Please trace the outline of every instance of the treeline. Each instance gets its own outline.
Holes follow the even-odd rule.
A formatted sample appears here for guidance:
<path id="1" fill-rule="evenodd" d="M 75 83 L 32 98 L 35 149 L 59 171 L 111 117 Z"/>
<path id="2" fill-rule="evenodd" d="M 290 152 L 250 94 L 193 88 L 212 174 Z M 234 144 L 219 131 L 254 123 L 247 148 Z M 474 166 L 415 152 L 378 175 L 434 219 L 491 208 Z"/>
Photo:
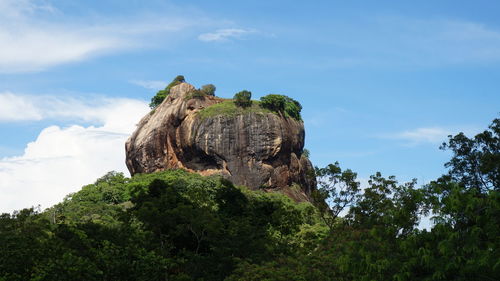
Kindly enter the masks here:
<path id="1" fill-rule="evenodd" d="M 120 173 L 110 173 L 44 212 L 28 209 L 0 216 L 0 281 L 35 280 L 226 280 L 232 281 L 277 280 L 498 280 L 500 273 L 500 119 L 495 119 L 488 129 L 472 138 L 459 133 L 441 147 L 454 153 L 447 165 L 449 173 L 420 188 L 415 181 L 400 184 L 394 177 L 384 177 L 379 173 L 371 177 L 367 187 L 361 188 L 354 172 L 334 164 L 315 170 L 319 188 L 312 196 L 312 203 L 295 203 L 283 195 L 236 187 L 226 180 L 215 177 L 205 177 L 177 170 L 126 178 Z M 419 229 L 421 218 L 431 216 L 433 222 L 430 229 Z"/>

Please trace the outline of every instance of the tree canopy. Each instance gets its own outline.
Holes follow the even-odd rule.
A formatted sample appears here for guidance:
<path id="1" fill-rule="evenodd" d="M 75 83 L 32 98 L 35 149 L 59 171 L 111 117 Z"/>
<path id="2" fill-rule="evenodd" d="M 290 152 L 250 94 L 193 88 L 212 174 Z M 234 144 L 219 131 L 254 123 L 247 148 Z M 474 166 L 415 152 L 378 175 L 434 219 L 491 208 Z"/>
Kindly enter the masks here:
<path id="1" fill-rule="evenodd" d="M 282 95 L 270 94 L 265 96 L 261 97 L 260 101 L 260 106 L 269 110 L 281 113 L 288 117 L 291 117 L 297 120 L 302 120 L 300 113 L 302 109 L 301 104 L 297 101 L 289 97 Z"/>
<path id="2" fill-rule="evenodd" d="M 273 280 L 320 281 L 325 280 L 497 280 L 500 275 L 500 195 L 499 191 L 500 119 L 495 119 L 487 130 L 471 138 L 461 133 L 450 137 L 441 147 L 452 152 L 447 173 L 426 185 L 418 186 L 416 181 L 401 183 L 394 177 L 375 173 L 363 187 L 352 170 L 341 168 L 337 162 L 315 170 L 319 186 L 312 196 L 312 202 L 297 203 L 282 194 L 247 190 L 219 177 L 205 177 L 180 170 L 173 170 L 149 174 L 140 174 L 128 179 L 122 173 L 110 172 L 73 194 L 68 195 L 62 202 L 42 212 L 33 208 L 0 215 L 0 281 L 83 280 L 226 280 L 230 281 Z M 425 229 L 418 226 L 429 215 L 433 222 Z"/>
<path id="3" fill-rule="evenodd" d="M 249 107 L 252 105 L 252 101 L 251 98 L 252 94 L 250 91 L 244 90 L 235 94 L 233 98 L 234 102 L 234 103 L 236 106 L 246 108 L 244 107 Z"/>

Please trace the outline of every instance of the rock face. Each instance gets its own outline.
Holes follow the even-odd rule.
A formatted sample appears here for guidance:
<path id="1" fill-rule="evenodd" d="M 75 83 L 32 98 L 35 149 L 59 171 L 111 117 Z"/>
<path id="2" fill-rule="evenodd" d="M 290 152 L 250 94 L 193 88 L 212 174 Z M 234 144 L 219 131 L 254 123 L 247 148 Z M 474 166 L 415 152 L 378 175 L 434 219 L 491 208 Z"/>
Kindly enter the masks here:
<path id="1" fill-rule="evenodd" d="M 206 175 L 222 175 L 238 185 L 244 185 L 252 189 L 279 190 L 298 201 L 308 200 L 311 190 L 316 185 L 310 172 L 313 168 L 309 160 L 302 155 L 304 143 L 304 128 L 302 122 L 273 113 L 254 112 L 236 115 L 218 115 L 203 118 L 198 115 L 200 110 L 223 101 L 224 100 L 210 95 L 199 98 L 188 98 L 195 88 L 188 83 L 181 83 L 171 89 L 170 93 L 160 106 L 147 115 L 140 121 L 136 130 L 126 143 L 126 164 L 131 174 L 142 173 L 149 173 L 162 170 L 180 168 Z"/>

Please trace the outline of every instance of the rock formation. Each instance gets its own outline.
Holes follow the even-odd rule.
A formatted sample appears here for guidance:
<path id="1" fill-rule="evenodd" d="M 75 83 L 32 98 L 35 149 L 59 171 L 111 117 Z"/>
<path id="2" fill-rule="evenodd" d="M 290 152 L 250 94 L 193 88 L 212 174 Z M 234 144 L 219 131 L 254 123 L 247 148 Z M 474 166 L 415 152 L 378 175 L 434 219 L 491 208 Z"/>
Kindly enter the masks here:
<path id="1" fill-rule="evenodd" d="M 298 201 L 308 200 L 311 190 L 316 184 L 311 174 L 312 165 L 308 159 L 302 155 L 304 143 L 304 131 L 303 122 L 274 113 L 266 112 L 251 112 L 233 115 L 224 113 L 202 118 L 199 113 L 206 108 L 225 100 L 214 96 L 191 97 L 195 87 L 184 82 L 171 89 L 170 93 L 163 102 L 140 121 L 136 130 L 126 143 L 126 164 L 131 174 L 142 173 L 149 173 L 162 170 L 180 168 L 206 175 L 222 175 L 238 185 L 244 185 L 252 189 L 278 190 Z"/>

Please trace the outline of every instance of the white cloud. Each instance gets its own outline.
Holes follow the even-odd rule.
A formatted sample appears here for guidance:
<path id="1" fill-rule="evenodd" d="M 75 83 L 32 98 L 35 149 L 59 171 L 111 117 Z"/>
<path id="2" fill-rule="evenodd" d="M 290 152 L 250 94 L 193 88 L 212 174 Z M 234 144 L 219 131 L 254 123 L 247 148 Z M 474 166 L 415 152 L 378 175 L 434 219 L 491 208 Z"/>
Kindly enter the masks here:
<path id="1" fill-rule="evenodd" d="M 462 125 L 458 126 L 451 126 L 447 128 L 439 127 L 424 127 L 408 130 L 401 131 L 396 133 L 381 134 L 374 137 L 385 139 L 399 140 L 403 142 L 403 145 L 412 147 L 413 146 L 425 144 L 434 144 L 432 145 L 440 144 L 447 141 L 449 135 L 455 135 L 461 132 L 470 138 L 481 132 L 483 130 L 481 126 L 469 125 Z"/>
<path id="2" fill-rule="evenodd" d="M 431 128 L 419 128 L 412 130 L 399 133 L 396 137 L 417 143 L 436 143 L 441 142 L 445 140 L 447 136 L 451 134 L 449 130 L 437 127 Z"/>
<path id="3" fill-rule="evenodd" d="M 451 130 L 443 128 L 437 127 L 422 127 L 424 128 L 419 128 L 408 130 L 393 134 L 382 135 L 381 138 L 401 140 L 404 141 L 406 145 L 413 146 L 428 143 L 435 144 L 444 142 L 447 138 L 447 136 L 453 134 Z"/>
<path id="4" fill-rule="evenodd" d="M 0 212 L 10 212 L 14 210 L 41 204 L 42 208 L 46 208 L 60 201 L 67 194 L 78 190 L 84 185 L 92 182 L 109 171 L 114 170 L 127 173 L 125 162 L 124 144 L 130 133 L 135 129 L 135 125 L 149 109 L 145 102 L 126 99 L 104 99 L 105 103 L 101 106 L 76 100 L 64 100 L 57 98 L 51 98 L 52 102 L 45 103 L 44 107 L 36 106 L 36 103 L 31 104 L 39 114 L 36 118 L 60 117 L 75 118 L 99 123 L 99 125 L 85 127 L 75 125 L 63 128 L 56 126 L 51 126 L 42 130 L 37 139 L 27 145 L 23 154 L 19 156 L 0 159 Z M 21 97 L 20 105 L 25 100 Z"/>
<path id="5" fill-rule="evenodd" d="M 0 0 L 0 73 L 10 73 L 40 71 L 55 65 L 83 60 L 93 56 L 145 46 L 146 42 L 152 42 L 154 37 L 164 39 L 169 33 L 178 32 L 198 23 L 191 20 L 186 20 L 177 16 L 138 18 L 128 18 L 124 20 L 106 18 L 106 22 L 95 17 L 84 20 L 66 17 L 55 8 L 42 1 L 28 0 Z"/>
<path id="6" fill-rule="evenodd" d="M 167 85 L 167 83 L 163 81 L 147 80 L 133 80 L 129 82 L 147 89 L 158 90 L 165 88 Z"/>
<path id="7" fill-rule="evenodd" d="M 20 95 L 6 92 L 0 94 L 0 123 L 4 122 L 23 121 L 36 121 L 44 119 L 55 119 L 76 120 L 101 124 L 107 129 L 111 129 L 115 131 L 126 132 L 130 130 L 130 124 L 133 124 L 139 108 L 145 108 L 145 102 L 133 99 L 97 97 L 90 99 L 51 96 L 47 95 Z M 143 114 L 145 109 L 139 111 Z M 123 113 L 129 111 L 129 115 Z"/>
<path id="8" fill-rule="evenodd" d="M 213 32 L 200 34 L 198 37 L 199 40 L 207 42 L 218 41 L 226 41 L 232 38 L 239 39 L 244 35 L 257 32 L 255 30 L 251 29 L 227 28 L 229 29 L 219 29 Z"/>
<path id="9" fill-rule="evenodd" d="M 0 122 L 5 121 L 10 121 L 33 120 L 38 120 L 42 119 L 42 115 L 31 100 L 21 96 L 15 95 L 9 92 L 4 93 L 0 93 Z"/>

